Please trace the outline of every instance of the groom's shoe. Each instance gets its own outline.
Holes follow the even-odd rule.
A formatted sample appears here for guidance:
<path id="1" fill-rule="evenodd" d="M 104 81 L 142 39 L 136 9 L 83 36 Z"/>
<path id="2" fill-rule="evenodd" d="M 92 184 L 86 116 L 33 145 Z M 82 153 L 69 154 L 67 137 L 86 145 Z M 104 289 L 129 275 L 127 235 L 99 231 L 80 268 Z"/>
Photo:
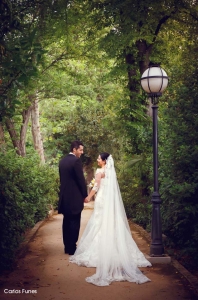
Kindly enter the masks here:
<path id="1" fill-rule="evenodd" d="M 65 248 L 64 251 L 65 254 L 69 254 L 69 250 Z"/>
<path id="2" fill-rule="evenodd" d="M 74 254 L 76 250 L 76 247 L 77 246 L 73 247 L 69 250 L 69 255 L 73 255 Z"/>

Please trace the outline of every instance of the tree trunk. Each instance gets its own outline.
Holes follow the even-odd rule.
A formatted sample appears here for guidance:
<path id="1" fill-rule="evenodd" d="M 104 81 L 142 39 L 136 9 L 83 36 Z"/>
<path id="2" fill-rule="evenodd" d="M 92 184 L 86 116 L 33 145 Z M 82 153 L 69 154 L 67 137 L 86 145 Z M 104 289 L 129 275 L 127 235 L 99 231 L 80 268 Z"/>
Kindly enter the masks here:
<path id="1" fill-rule="evenodd" d="M 29 96 L 29 97 L 32 103 L 31 117 L 32 125 L 32 134 L 34 146 L 35 149 L 38 153 L 40 157 L 42 163 L 45 163 L 44 151 L 42 138 L 41 135 L 39 117 L 39 109 L 38 98 L 36 94 L 32 95 Z"/>
<path id="2" fill-rule="evenodd" d="M 128 86 L 130 91 L 133 92 L 138 92 L 139 90 L 140 83 L 138 79 L 137 78 L 137 73 L 136 62 L 137 58 L 129 51 L 125 54 L 125 59 L 126 63 L 128 66 Z M 148 68 L 150 60 L 149 59 L 150 54 L 152 50 L 152 45 L 147 45 L 146 41 L 142 40 L 140 40 L 136 42 L 136 46 L 138 50 L 139 66 L 140 75 L 141 74 Z"/>
<path id="3" fill-rule="evenodd" d="M 26 139 L 27 129 L 29 121 L 32 108 L 32 106 L 30 106 L 27 110 L 23 110 L 22 116 L 23 118 L 22 124 L 20 132 L 20 137 L 21 149 L 24 157 L 26 154 Z"/>
<path id="4" fill-rule="evenodd" d="M 91 190 L 90 186 L 89 188 L 88 186 L 94 177 L 95 174 L 94 173 L 93 165 L 91 161 L 90 161 L 84 166 L 83 171 L 86 172 L 86 176 L 87 190 L 88 194 L 89 194 Z M 92 198 L 95 199 L 95 198 L 96 197 Z"/>
<path id="5" fill-rule="evenodd" d="M 4 130 L 2 125 L 0 122 L 0 149 L 3 150 L 5 145 Z"/>
<path id="6" fill-rule="evenodd" d="M 134 93 L 139 93 L 140 87 L 140 81 L 137 77 L 137 70 L 135 62 L 136 62 L 136 57 L 129 51 L 125 56 L 126 63 L 128 67 L 127 72 L 128 70 L 128 87 L 131 93 L 131 97 L 130 95 L 131 101 L 131 108 L 135 109 L 135 105 L 139 105 L 134 103 L 133 94 Z M 139 40 L 135 43 L 138 51 L 139 65 L 139 70 L 141 75 L 142 75 L 144 71 L 148 68 L 150 60 L 149 58 L 152 50 L 152 45 L 147 45 L 146 41 L 144 40 Z M 141 103 L 147 106 L 147 113 L 150 117 L 151 116 L 151 112 L 150 103 L 149 104 L 145 103 Z M 132 120 L 133 122 L 133 118 L 131 118 Z"/>
<path id="7" fill-rule="evenodd" d="M 21 156 L 25 156 L 25 155 L 22 150 L 21 145 L 20 139 L 15 129 L 14 123 L 12 119 L 8 119 L 8 117 L 5 121 L 6 126 L 12 141 L 12 142 L 17 154 Z"/>
<path id="8" fill-rule="evenodd" d="M 145 70 L 149 67 L 150 59 L 149 59 L 152 49 L 152 44 L 148 46 L 145 40 L 140 40 L 136 42 L 136 47 L 137 45 L 140 60 L 139 61 L 139 70 L 141 75 L 143 74 Z M 151 117 L 152 117 L 152 105 L 150 97 L 148 100 L 149 101 L 147 105 L 147 115 Z"/>
<path id="9" fill-rule="evenodd" d="M 142 75 L 144 71 L 148 68 L 150 60 L 149 58 L 152 50 L 152 45 L 150 45 L 148 46 L 145 40 L 140 40 L 136 42 L 136 46 L 138 50 L 139 62 L 139 70 L 141 75 Z"/>
<path id="10" fill-rule="evenodd" d="M 22 114 L 22 119 L 23 117 L 20 133 L 20 137 L 18 134 L 15 129 L 15 126 L 13 120 L 7 118 L 5 121 L 6 126 L 11 138 L 13 145 L 16 150 L 16 153 L 21 156 L 25 157 L 26 153 L 26 138 L 27 128 L 29 120 L 32 107 L 31 106 L 26 110 L 24 110 Z"/>
<path id="11" fill-rule="evenodd" d="M 125 56 L 125 60 L 127 65 L 128 81 L 128 87 L 131 93 L 136 92 L 134 93 L 138 93 L 139 89 L 138 84 L 139 86 L 139 83 L 137 79 L 137 68 L 136 68 L 134 55 L 131 53 L 127 53 Z"/>
<path id="12" fill-rule="evenodd" d="M 138 95 L 140 88 L 140 83 L 137 77 L 137 73 L 136 60 L 133 54 L 127 51 L 129 53 L 125 53 L 125 61 L 127 66 L 128 80 L 128 86 L 127 86 L 130 92 L 130 94 L 129 96 L 131 101 L 130 102 L 129 107 L 131 111 L 131 112 L 136 111 L 139 105 L 138 101 L 137 100 L 137 96 L 135 95 Z M 129 119 L 132 123 L 133 122 L 136 120 L 133 113 L 129 115 Z"/>
<path id="13" fill-rule="evenodd" d="M 4 132 L 2 124 L 0 122 L 0 144 L 1 144 L 5 143 L 4 134 Z"/>
<path id="14" fill-rule="evenodd" d="M 89 184 L 94 177 L 94 172 L 93 165 L 91 164 L 87 165 L 85 165 L 84 168 L 84 172 L 86 172 L 86 179 L 87 185 Z"/>

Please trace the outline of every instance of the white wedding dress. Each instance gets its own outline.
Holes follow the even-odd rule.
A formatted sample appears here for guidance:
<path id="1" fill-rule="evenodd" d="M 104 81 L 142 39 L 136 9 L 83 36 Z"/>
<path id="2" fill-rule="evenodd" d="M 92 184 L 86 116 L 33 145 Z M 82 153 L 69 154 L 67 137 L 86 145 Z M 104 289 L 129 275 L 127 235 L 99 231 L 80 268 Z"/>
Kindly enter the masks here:
<path id="1" fill-rule="evenodd" d="M 75 253 L 69 259 L 70 263 L 75 263 L 81 266 L 92 267 L 96 267 L 96 273 L 90 277 L 85 278 L 87 282 L 100 286 L 107 286 L 113 281 L 125 281 L 134 282 L 139 284 L 151 281 L 137 268 L 151 266 L 151 262 L 147 261 L 143 254 L 138 248 L 131 235 L 118 184 L 114 167 L 114 162 L 111 155 L 107 158 L 107 163 L 104 169 L 97 169 L 95 178 L 96 180 L 93 188 L 97 190 L 97 194 L 94 206 L 94 210 L 90 219 L 79 242 Z M 101 178 L 102 172 L 105 172 L 105 177 Z"/>

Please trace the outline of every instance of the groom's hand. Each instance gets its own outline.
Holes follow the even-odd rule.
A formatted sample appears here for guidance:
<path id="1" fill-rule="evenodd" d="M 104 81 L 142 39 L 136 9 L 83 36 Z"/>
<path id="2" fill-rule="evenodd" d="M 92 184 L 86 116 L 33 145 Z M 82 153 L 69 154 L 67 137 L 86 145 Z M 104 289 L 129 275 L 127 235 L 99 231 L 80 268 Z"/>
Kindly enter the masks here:
<path id="1" fill-rule="evenodd" d="M 87 196 L 84 200 L 85 204 L 86 203 L 90 202 L 88 200 L 88 198 Z"/>
<path id="2" fill-rule="evenodd" d="M 105 177 L 105 173 L 102 173 L 101 176 L 101 178 L 104 178 Z"/>

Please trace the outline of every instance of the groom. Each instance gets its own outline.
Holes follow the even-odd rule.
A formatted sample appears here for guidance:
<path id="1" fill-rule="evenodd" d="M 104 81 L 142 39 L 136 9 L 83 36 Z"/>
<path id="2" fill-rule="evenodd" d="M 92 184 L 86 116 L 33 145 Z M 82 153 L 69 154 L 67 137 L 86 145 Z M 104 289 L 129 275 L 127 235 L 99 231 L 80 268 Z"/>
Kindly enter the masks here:
<path id="1" fill-rule="evenodd" d="M 76 244 L 78 239 L 80 226 L 81 212 L 84 206 L 84 201 L 87 196 L 87 189 L 84 176 L 81 162 L 80 157 L 83 153 L 83 146 L 82 142 L 78 141 L 71 142 L 70 152 L 67 156 L 63 157 L 59 164 L 60 184 L 60 188 L 58 208 L 58 213 L 64 214 L 62 227 L 63 241 L 65 248 L 65 253 L 68 253 L 69 255 L 73 255 L 76 249 Z"/>

